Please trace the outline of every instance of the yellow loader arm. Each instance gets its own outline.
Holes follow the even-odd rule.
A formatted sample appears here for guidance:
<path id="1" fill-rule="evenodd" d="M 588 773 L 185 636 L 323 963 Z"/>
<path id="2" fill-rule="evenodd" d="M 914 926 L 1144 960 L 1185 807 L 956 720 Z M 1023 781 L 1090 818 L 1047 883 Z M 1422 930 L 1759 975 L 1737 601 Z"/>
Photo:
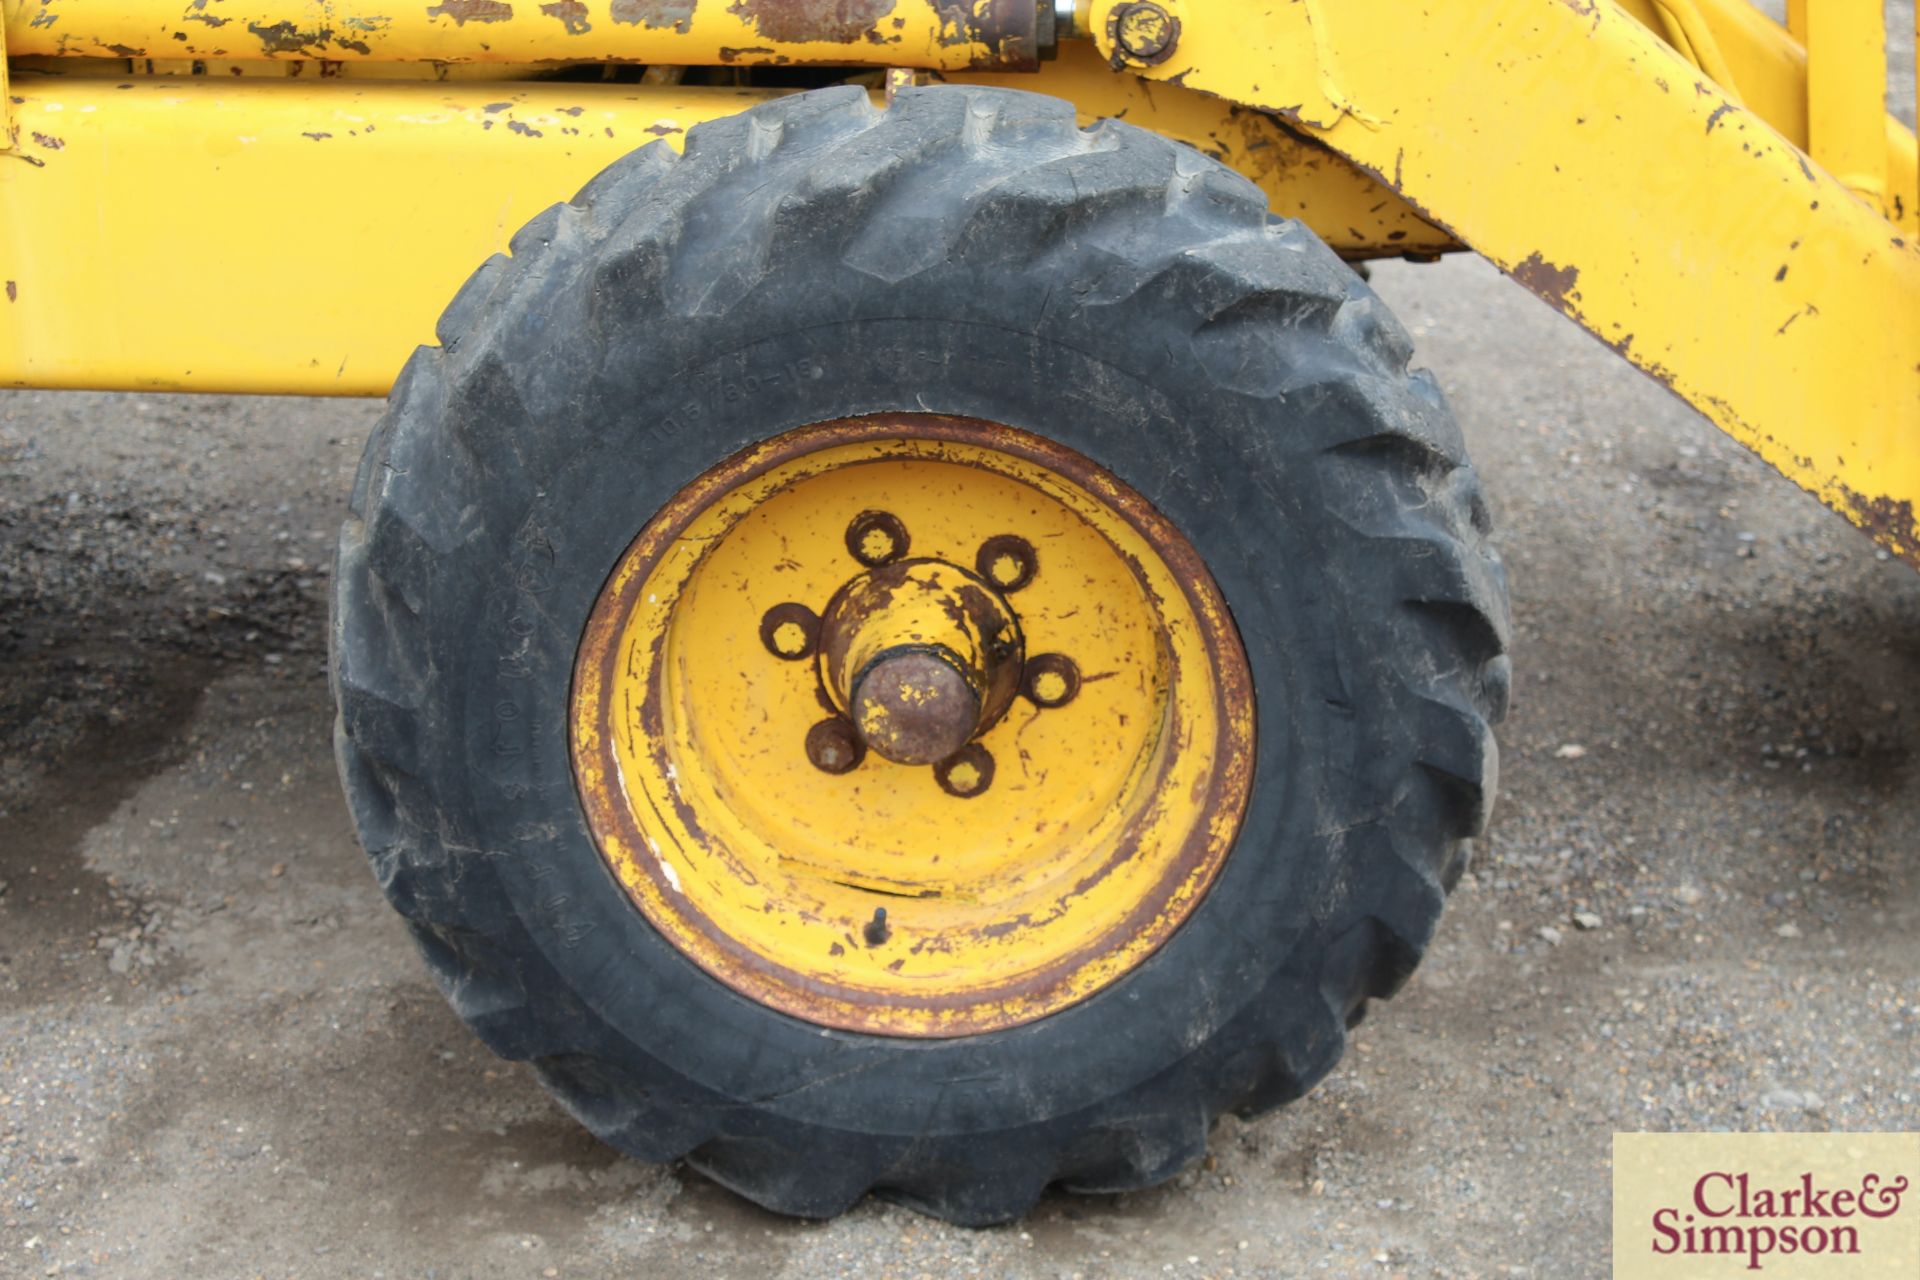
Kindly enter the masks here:
<path id="1" fill-rule="evenodd" d="M 1463 245 L 1481 252 L 1908 561 L 1920 567 L 1920 197 L 1913 134 L 1884 114 L 1885 64 L 1879 0 L 1794 0 L 1784 29 L 1741 0 L 971 0 L 738 0 L 440 1 L 381 7 L 355 0 L 0 0 L 11 76 L 0 155 L 0 384 L 380 394 L 461 280 L 541 206 L 566 197 L 619 154 L 791 89 L 754 79 L 760 68 L 828 65 L 933 75 L 1021 86 L 1194 143 L 1264 186 L 1277 212 L 1302 218 L 1346 257 L 1425 256 Z M 649 66 L 647 78 L 555 79 L 557 68 Z"/>
<path id="2" fill-rule="evenodd" d="M 1396 0 L 1311 0 L 1255 5 L 1233 0 L 1165 0 L 1172 45 L 1139 58 L 1126 49 L 1127 20 L 1092 25 L 1103 54 L 1143 75 L 1271 111 L 1366 170 L 1911 563 L 1920 562 L 1920 278 L 1914 136 L 1883 115 L 1885 71 L 1880 0 L 1809 0 L 1793 10 L 1814 45 L 1811 66 L 1801 43 L 1741 0 L 1481 0 L 1473 4 Z"/>

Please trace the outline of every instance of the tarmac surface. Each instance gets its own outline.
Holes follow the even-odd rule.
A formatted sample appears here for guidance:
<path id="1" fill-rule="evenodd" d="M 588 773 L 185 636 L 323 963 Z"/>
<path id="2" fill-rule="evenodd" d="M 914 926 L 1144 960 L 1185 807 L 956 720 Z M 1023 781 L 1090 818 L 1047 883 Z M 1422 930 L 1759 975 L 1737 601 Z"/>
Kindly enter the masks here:
<path id="1" fill-rule="evenodd" d="M 380 408 L 373 403 L 15 392 L 0 404 L 0 1276 L 215 1277 L 950 1276 L 1602 1276 L 1608 1271 L 1610 1135 L 1623 1129 L 1920 1130 L 1920 578 L 1483 262 L 1466 258 L 1374 274 L 1453 400 L 1485 476 L 1514 586 L 1516 683 L 1496 819 L 1415 980 L 1363 1025 L 1346 1060 L 1309 1099 L 1256 1122 L 1222 1121 L 1204 1166 L 1155 1191 L 1118 1197 L 1051 1195 L 1021 1224 L 967 1232 L 873 1202 L 832 1223 L 796 1223 L 761 1212 L 685 1169 L 630 1162 L 586 1136 L 518 1065 L 495 1060 L 450 1014 L 378 893 L 349 828 L 330 757 L 324 642 L 328 562 L 355 461 Z"/>

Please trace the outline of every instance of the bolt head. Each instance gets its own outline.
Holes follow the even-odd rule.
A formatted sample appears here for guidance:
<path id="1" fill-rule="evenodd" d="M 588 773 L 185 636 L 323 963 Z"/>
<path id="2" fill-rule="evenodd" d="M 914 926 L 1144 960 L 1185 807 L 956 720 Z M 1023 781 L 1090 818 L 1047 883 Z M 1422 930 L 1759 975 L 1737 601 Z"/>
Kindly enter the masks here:
<path id="1" fill-rule="evenodd" d="M 1178 35 L 1178 23 L 1167 10 L 1158 4 L 1147 2 L 1123 3 L 1113 11 L 1109 19 L 1109 35 L 1122 52 L 1137 61 L 1150 62 L 1162 59 L 1172 50 Z"/>
<path id="2" fill-rule="evenodd" d="M 823 772 L 836 775 L 847 773 L 858 767 L 864 758 L 866 748 L 851 725 L 836 716 L 816 723 L 809 731 L 805 741 L 805 748 L 809 761 Z"/>

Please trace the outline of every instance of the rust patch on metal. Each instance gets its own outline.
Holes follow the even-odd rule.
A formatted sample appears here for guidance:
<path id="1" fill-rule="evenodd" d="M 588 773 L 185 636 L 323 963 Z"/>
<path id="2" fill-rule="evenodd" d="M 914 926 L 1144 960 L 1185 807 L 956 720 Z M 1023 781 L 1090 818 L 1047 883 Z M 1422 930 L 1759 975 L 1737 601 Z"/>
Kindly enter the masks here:
<path id="1" fill-rule="evenodd" d="M 989 0 L 984 4 L 975 4 L 969 16 L 968 35 L 992 51 L 985 57 L 975 63 L 983 69 L 1017 70 L 1036 70 L 1040 59 L 1040 7 L 1029 0 Z"/>
<path id="2" fill-rule="evenodd" d="M 998 723 L 1017 696 L 1025 644 L 1016 616 L 1002 597 L 974 580 L 965 568 L 935 559 L 894 559 L 852 579 L 838 590 L 822 614 L 818 644 L 821 687 L 836 708 L 845 710 L 870 748 L 896 763 L 933 764 Z M 882 632 L 877 653 L 870 630 L 903 593 L 923 599 L 934 579 L 945 579 L 934 598 L 959 635 L 976 635 L 982 648 L 970 658 L 929 639 L 893 645 Z M 893 519 L 884 512 L 866 512 L 852 523 L 856 527 L 875 517 Z"/>
<path id="3" fill-rule="evenodd" d="M 953 755 L 969 742 L 979 718 L 980 705 L 968 679 L 948 656 L 915 646 L 885 653 L 858 676 L 848 698 L 852 720 L 870 749 L 895 763 L 911 765 L 933 764 Z"/>
<path id="4" fill-rule="evenodd" d="M 54 136 L 38 132 L 34 132 L 30 135 L 34 143 L 47 150 L 58 151 L 63 149 L 65 145 L 64 140 Z"/>
<path id="5" fill-rule="evenodd" d="M 426 14 L 429 18 L 446 17 L 453 19 L 457 25 L 463 26 L 468 22 L 490 23 L 510 20 L 513 16 L 513 6 L 503 0 L 443 0 L 440 4 L 427 8 Z"/>
<path id="6" fill-rule="evenodd" d="M 540 5 L 540 12 L 561 22 L 568 35 L 581 35 L 589 33 L 591 28 L 588 18 L 588 7 L 580 0 L 556 0 Z"/>
<path id="7" fill-rule="evenodd" d="M 1579 276 L 1579 268 L 1571 266 L 1557 266 L 1545 260 L 1539 252 L 1531 254 L 1514 268 L 1511 274 L 1515 280 L 1563 312 L 1571 313 L 1576 309 L 1574 304 Z"/>
<path id="8" fill-rule="evenodd" d="M 852 44 L 866 38 L 878 43 L 884 40 L 875 28 L 894 10 L 897 0 L 734 0 L 727 11 L 753 26 L 760 35 L 773 42 L 798 44 L 818 42 Z"/>
<path id="9" fill-rule="evenodd" d="M 1849 516 L 1859 527 L 1915 569 L 1920 569 L 1920 523 L 1911 500 L 1886 497 L 1871 497 L 1843 488 Z"/>
<path id="10" fill-rule="evenodd" d="M 683 35 L 690 30 L 697 0 L 611 0 L 610 15 L 615 24 L 634 25 L 656 30 L 670 29 Z"/>
<path id="11" fill-rule="evenodd" d="M 1116 53 L 1144 65 L 1157 65 L 1171 57 L 1177 45 L 1180 32 L 1180 22 L 1160 5 L 1144 0 L 1142 2 L 1120 5 L 1110 13 L 1107 27 L 1109 38 L 1116 47 Z"/>
<path id="12" fill-rule="evenodd" d="M 269 25 L 249 24 L 248 31 L 259 39 L 263 52 L 270 56 L 286 54 L 300 54 L 311 48 L 324 48 L 333 39 L 331 27 L 305 31 L 290 21 L 285 20 Z"/>
<path id="13" fill-rule="evenodd" d="M 10 303 L 17 301 L 18 293 L 17 281 L 11 280 L 6 280 L 4 286 L 6 297 Z"/>

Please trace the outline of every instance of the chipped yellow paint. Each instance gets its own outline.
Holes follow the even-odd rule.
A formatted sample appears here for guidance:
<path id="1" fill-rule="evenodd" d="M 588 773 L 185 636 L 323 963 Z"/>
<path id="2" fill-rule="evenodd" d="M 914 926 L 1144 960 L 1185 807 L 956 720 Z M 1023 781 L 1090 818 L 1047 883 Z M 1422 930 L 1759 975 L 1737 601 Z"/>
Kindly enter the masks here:
<path id="1" fill-rule="evenodd" d="M 14 285 L 0 309 L 0 386 L 383 395 L 414 346 L 433 341 L 433 321 L 467 276 L 535 213 L 574 192 L 619 157 L 660 138 L 677 148 L 691 125 L 764 102 L 781 91 L 676 86 L 465 81 L 388 81 L 401 64 L 356 63 L 345 77 L 320 78 L 314 62 L 215 64 L 200 74 L 126 76 L 123 64 L 69 57 L 58 64 L 69 74 L 15 78 L 12 133 L 22 151 L 0 161 L 0 274 Z M 1440 252 L 1456 243 L 1339 156 L 1290 135 L 1267 118 L 1192 92 L 1112 75 L 1082 43 L 1038 75 L 976 78 L 1075 97 L 1088 120 L 1110 114 L 1192 144 L 1238 168 L 1265 189 L 1276 212 L 1302 217 L 1346 256 Z M 272 71 L 269 77 L 227 75 L 240 65 Z"/>
<path id="2" fill-rule="evenodd" d="M 958 5 L 932 0 L 744 0 L 696 3 L 691 0 L 451 0 L 322 0 L 294 5 L 284 0 L 221 0 L 215 5 L 176 0 L 0 0 L 14 56 L 113 57 L 219 60 L 307 60 L 387 62 L 572 64 L 598 62 L 705 64 L 869 64 L 948 69 L 1032 65 L 1035 9 L 1015 3 Z"/>
<path id="3" fill-rule="evenodd" d="M 1815 148 L 1811 135 L 1809 65 L 1805 28 L 1791 30 L 1771 21 L 1748 0 L 1689 0 L 1694 19 L 1718 51 L 1719 66 L 1702 68 L 1716 85 L 1734 89 L 1740 102 L 1793 145 L 1810 154 Z M 1889 196 L 1904 196 L 1884 207 L 1910 236 L 1920 230 L 1920 180 L 1916 180 L 1914 137 L 1896 118 L 1874 112 L 1864 127 L 1882 140 L 1891 185 Z M 1622 10 L 1656 32 L 1665 30 L 1658 0 L 1616 0 Z M 1884 77 L 1883 68 L 1863 73 L 1862 80 Z M 1689 48 L 1677 51 L 1699 64 Z M 1789 4 L 1790 18 L 1801 5 Z"/>
<path id="4" fill-rule="evenodd" d="M 743 994 L 822 1024 L 889 1034 L 946 1037 L 1019 1024 L 1084 999 L 1151 955 L 1201 898 L 1234 842 L 1250 783 L 1255 729 L 1246 662 L 1217 589 L 1181 536 L 1118 480 L 1065 450 L 1008 428 L 926 415 L 895 415 L 813 427 L 775 439 L 697 480 L 648 524 L 623 558 L 596 605 L 574 674 L 572 740 L 577 783 L 603 856 L 642 913 L 687 956 Z M 851 772 L 826 774 L 807 759 L 808 730 L 831 713 L 819 665 L 771 654 L 759 633 L 767 610 L 792 601 L 819 613 L 865 567 L 849 553 L 845 535 L 855 516 L 884 510 L 905 523 L 913 560 L 969 569 L 986 539 L 1012 532 L 1033 544 L 1038 572 L 1008 597 L 1030 653 L 1065 653 L 1082 673 L 1077 696 L 1055 708 L 1022 698 L 960 755 L 942 787 L 933 768 L 893 764 L 871 752 Z M 879 613 L 872 626 L 907 627 L 909 619 Z"/>
<path id="5" fill-rule="evenodd" d="M 1342 156 L 1281 126 L 1273 117 L 1179 85 L 1155 84 L 1127 75 L 1116 75 L 1090 42 L 1064 44 L 1057 60 L 1046 64 L 1037 76 L 988 72 L 952 73 L 945 80 L 958 84 L 982 84 L 1047 93 L 1072 101 L 1086 125 L 1102 119 L 1117 119 L 1186 144 L 1243 174 L 1262 189 L 1274 214 L 1301 219 L 1344 258 L 1359 259 L 1406 255 L 1428 257 L 1463 247 L 1452 235 L 1423 218 L 1403 199 Z"/>
<path id="6" fill-rule="evenodd" d="M 1184 33 L 1172 58 L 1133 73 L 1266 109 L 1389 184 L 1430 217 L 1684 397 L 1724 429 L 1909 561 L 1920 565 L 1920 254 L 1915 243 L 1913 134 L 1878 113 L 1856 127 L 1855 148 L 1883 145 L 1892 221 L 1805 155 L 1807 58 L 1791 34 L 1733 0 L 1697 0 L 1697 15 L 1747 106 L 1736 102 L 1656 34 L 1658 13 L 1631 13 L 1607 0 L 1490 0 L 1474 5 L 1363 0 L 1253 7 L 1240 0 L 1167 0 Z M 1105 39 L 1098 5 L 1092 27 L 1104 55 L 1118 54 Z"/>

